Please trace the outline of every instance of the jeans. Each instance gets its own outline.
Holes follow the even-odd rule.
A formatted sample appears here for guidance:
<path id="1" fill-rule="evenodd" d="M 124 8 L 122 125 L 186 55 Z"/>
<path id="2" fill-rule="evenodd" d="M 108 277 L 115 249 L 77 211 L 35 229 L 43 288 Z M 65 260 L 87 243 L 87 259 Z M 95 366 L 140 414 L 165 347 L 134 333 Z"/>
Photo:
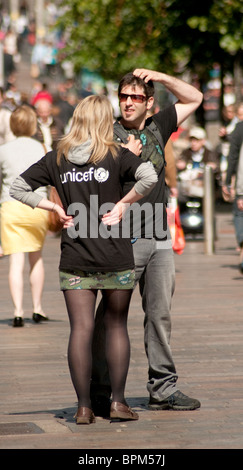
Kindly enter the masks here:
<path id="1" fill-rule="evenodd" d="M 237 201 L 235 198 L 233 205 L 233 215 L 234 223 L 236 238 L 238 244 L 240 247 L 243 243 L 243 211 L 239 209 L 238 210 Z"/>
<path id="2" fill-rule="evenodd" d="M 145 314 L 144 319 L 144 337 L 145 349 L 148 360 L 148 379 L 147 388 L 151 397 L 155 400 L 159 401 L 169 396 L 176 391 L 177 374 L 173 360 L 170 346 L 171 326 L 171 319 L 170 314 L 172 297 L 174 292 L 175 282 L 175 277 L 174 256 L 172 248 L 167 246 L 168 242 L 159 242 L 154 239 L 139 239 L 133 244 L 136 272 L 136 280 L 139 284 L 143 309 Z"/>
<path id="3" fill-rule="evenodd" d="M 178 378 L 173 360 L 170 346 L 171 326 L 171 321 L 170 314 L 172 297 L 174 292 L 175 280 L 174 253 L 169 242 L 158 242 L 154 239 L 138 239 L 133 245 L 133 249 L 135 264 L 136 282 L 139 282 L 140 293 L 142 298 L 142 304 L 145 315 L 144 318 L 144 337 L 145 349 L 148 360 L 148 379 L 147 388 L 151 398 L 156 401 L 160 401 L 168 397 L 177 390 L 176 383 Z M 108 397 L 110 393 L 109 378 L 105 362 L 104 351 L 104 332 L 102 319 L 103 315 L 102 303 L 100 304 L 96 313 L 96 322 L 93 345 L 93 369 L 91 387 L 91 394 L 106 394 Z"/>

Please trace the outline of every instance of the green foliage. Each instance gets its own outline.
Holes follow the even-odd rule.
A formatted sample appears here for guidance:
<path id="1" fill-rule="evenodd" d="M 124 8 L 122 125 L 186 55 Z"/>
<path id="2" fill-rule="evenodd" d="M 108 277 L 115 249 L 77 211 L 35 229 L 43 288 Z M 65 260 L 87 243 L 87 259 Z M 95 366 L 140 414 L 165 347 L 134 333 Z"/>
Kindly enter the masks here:
<path id="1" fill-rule="evenodd" d="M 188 19 L 188 25 L 193 29 L 197 29 L 202 33 L 213 34 L 217 33 L 219 36 L 219 45 L 224 51 L 234 55 L 243 50 L 243 4 L 242 0 L 213 0 L 208 16 L 194 16 Z"/>
<path id="2" fill-rule="evenodd" d="M 243 50 L 242 27 L 242 15 L 243 7 L 242 0 L 204 0 L 202 5 L 195 4 L 195 0 L 68 0 L 64 0 L 62 4 L 66 6 L 66 12 L 57 24 L 70 35 L 65 53 L 73 62 L 77 70 L 83 67 L 87 67 L 91 70 L 100 71 L 105 78 L 119 79 L 127 71 L 139 67 L 143 67 L 171 73 L 181 72 L 185 67 L 204 69 L 215 61 L 226 62 L 231 60 L 231 56 L 236 54 Z"/>

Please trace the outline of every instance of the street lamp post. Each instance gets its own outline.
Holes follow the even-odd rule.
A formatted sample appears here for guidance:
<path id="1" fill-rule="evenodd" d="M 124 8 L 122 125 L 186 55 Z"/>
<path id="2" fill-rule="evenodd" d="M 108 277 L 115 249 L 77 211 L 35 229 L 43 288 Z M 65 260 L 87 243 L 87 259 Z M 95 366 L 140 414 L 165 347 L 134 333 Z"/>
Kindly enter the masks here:
<path id="1" fill-rule="evenodd" d="M 214 189 L 213 172 L 212 168 L 206 164 L 204 174 L 204 202 L 203 206 L 204 216 L 204 236 L 205 254 L 212 255 L 215 251 L 215 225 L 214 202 Z"/>
<path id="2" fill-rule="evenodd" d="M 44 0 L 36 0 L 35 6 L 36 24 L 36 37 L 37 41 L 40 40 L 44 38 L 46 33 L 45 22 L 45 17 Z"/>
<path id="3" fill-rule="evenodd" d="M 10 0 L 10 13 L 11 23 L 11 27 L 15 32 L 16 30 L 16 23 L 19 16 L 19 0 Z"/>

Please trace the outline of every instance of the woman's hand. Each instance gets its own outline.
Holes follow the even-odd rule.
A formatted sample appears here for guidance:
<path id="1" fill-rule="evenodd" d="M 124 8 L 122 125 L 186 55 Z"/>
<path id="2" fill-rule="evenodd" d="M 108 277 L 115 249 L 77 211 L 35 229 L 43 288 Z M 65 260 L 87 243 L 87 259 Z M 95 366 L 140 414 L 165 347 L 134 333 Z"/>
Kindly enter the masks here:
<path id="1" fill-rule="evenodd" d="M 135 139 L 135 136 L 131 134 L 128 137 L 127 144 L 121 144 L 121 146 L 127 148 L 136 155 L 138 156 L 141 154 L 142 150 L 142 144 L 140 140 L 141 139 Z"/>
<path id="2" fill-rule="evenodd" d="M 103 221 L 104 225 L 114 225 L 120 222 L 122 218 L 123 218 L 126 211 L 130 204 L 119 201 L 114 207 L 111 211 L 104 214 L 102 218 L 102 223 Z"/>
<path id="3" fill-rule="evenodd" d="M 62 224 L 63 224 L 63 228 L 67 228 L 73 226 L 74 226 L 73 220 L 73 216 L 69 215 L 67 215 L 62 207 L 57 204 L 56 203 L 54 207 L 52 210 L 56 212 L 58 215 Z"/>

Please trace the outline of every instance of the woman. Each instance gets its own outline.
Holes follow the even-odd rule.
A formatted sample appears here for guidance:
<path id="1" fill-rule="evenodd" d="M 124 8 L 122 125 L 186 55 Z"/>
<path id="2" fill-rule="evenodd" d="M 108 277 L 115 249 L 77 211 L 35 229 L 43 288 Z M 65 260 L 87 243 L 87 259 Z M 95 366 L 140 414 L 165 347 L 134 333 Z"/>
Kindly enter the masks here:
<path id="1" fill-rule="evenodd" d="M 25 253 L 29 254 L 30 274 L 29 278 L 30 280 L 33 308 L 33 320 L 37 322 L 48 319 L 43 311 L 41 302 L 44 282 L 44 269 L 42 255 L 42 249 L 47 230 L 48 215 L 39 209 L 33 210 L 10 197 L 9 190 L 12 183 L 18 175 L 42 157 L 44 153 L 43 146 L 31 137 L 36 133 L 37 123 L 36 113 L 29 106 L 23 105 L 12 112 L 10 119 L 10 124 L 11 130 L 16 137 L 16 139 L 0 146 L 0 163 L 2 178 L 1 205 L 1 242 L 4 255 L 9 255 L 9 283 L 10 291 L 14 306 L 14 312 L 13 327 L 20 327 L 24 325 L 24 314 L 23 303 L 24 281 L 23 275 L 25 260 Z M 40 197 L 47 197 L 47 188 L 41 188 L 37 191 Z"/>
<path id="2" fill-rule="evenodd" d="M 140 199 L 151 190 L 156 183 L 157 176 L 152 166 L 144 163 L 127 149 L 121 147 L 113 141 L 113 120 L 111 104 L 105 96 L 89 96 L 80 102 L 74 112 L 71 130 L 59 143 L 57 152 L 52 151 L 21 175 L 12 186 L 11 192 L 12 196 L 31 206 L 57 212 L 64 225 L 62 233 L 60 269 L 60 286 L 64 293 L 71 329 L 68 351 L 68 359 L 71 376 L 78 400 L 78 409 L 75 420 L 79 424 L 90 424 L 96 420 L 91 408 L 90 389 L 92 358 L 91 350 L 94 325 L 95 304 L 98 290 L 101 290 L 105 305 L 106 351 L 112 390 L 111 418 L 134 420 L 138 419 L 138 415 L 127 406 L 124 394 L 130 356 L 130 348 L 127 330 L 127 315 L 134 282 L 134 263 L 130 238 L 111 236 L 108 228 L 120 222 L 128 205 Z M 39 186 L 45 184 L 55 186 L 60 196 L 63 208 L 31 192 Z M 128 179 L 134 179 L 135 185 L 127 195 L 121 199 L 121 182 Z M 112 210 L 107 213 L 107 202 Z"/>

